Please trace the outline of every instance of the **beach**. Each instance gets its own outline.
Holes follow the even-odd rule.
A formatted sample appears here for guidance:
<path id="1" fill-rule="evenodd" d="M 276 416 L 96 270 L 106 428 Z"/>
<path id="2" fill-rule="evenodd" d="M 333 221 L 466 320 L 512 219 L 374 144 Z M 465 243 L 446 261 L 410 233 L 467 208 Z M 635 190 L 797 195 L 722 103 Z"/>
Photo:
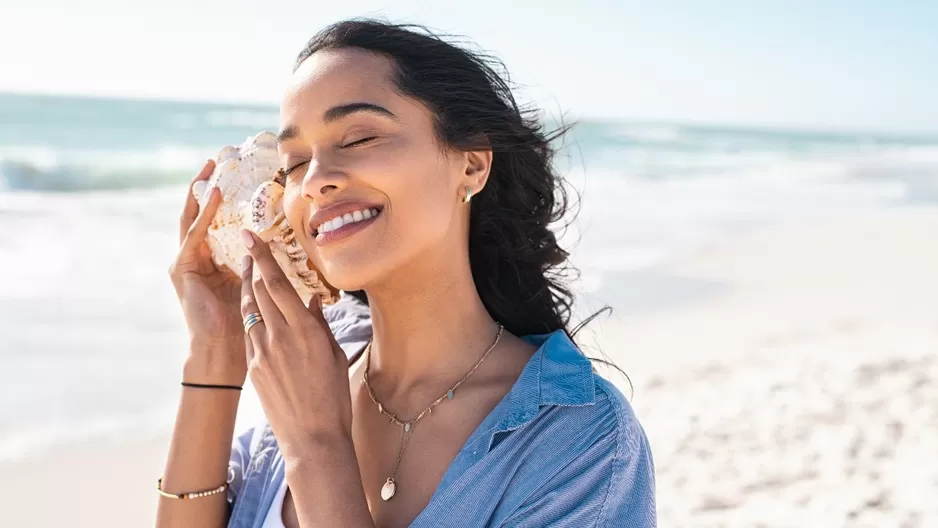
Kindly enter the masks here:
<path id="1" fill-rule="evenodd" d="M 651 441 L 656 465 L 660 527 L 720 526 L 927 527 L 938 524 L 938 383 L 938 245 L 938 207 L 908 205 L 867 213 L 831 217 L 822 221 L 749 230 L 653 270 L 659 288 L 697 292 L 663 307 L 599 317 L 580 334 L 589 352 L 605 354 L 629 375 L 634 389 L 619 375 L 602 370 L 629 395 Z M 4 497 L 6 526 L 142 526 L 151 524 L 156 502 L 155 486 L 165 455 L 166 431 L 133 441 L 98 441 L 54 449 L 40 456 L 0 463 L 0 493 Z M 635 307 L 642 299 L 620 299 L 619 304 Z M 56 507 L 48 506 L 53 487 Z"/>
<path id="2" fill-rule="evenodd" d="M 938 252 L 933 241 L 938 228 L 938 207 L 907 207 L 795 227 L 759 230 L 718 245 L 664 271 L 680 278 L 721 283 L 723 292 L 653 315 L 637 317 L 607 333 L 606 348 L 625 351 L 621 366 L 634 374 L 635 390 L 633 403 L 651 439 L 656 460 L 660 526 L 708 526 L 929 527 L 938 524 L 938 373 Z"/>
<path id="3" fill-rule="evenodd" d="M 938 359 L 938 138 L 905 137 L 677 124 L 585 120 L 556 157 L 558 171 L 570 182 L 580 214 L 557 235 L 581 274 L 570 286 L 579 295 L 571 327 L 605 306 L 611 306 L 575 336 L 589 357 L 613 360 L 629 377 L 596 364 L 629 397 L 650 440 L 656 465 L 659 521 L 661 527 L 831 527 L 938 526 Z M 184 321 L 167 273 L 178 246 L 176 226 L 189 177 L 224 145 L 238 143 L 260 130 L 277 130 L 277 107 L 197 103 L 0 95 L 0 358 L 0 493 L 4 527 L 94 526 L 102 528 L 152 525 L 160 476 L 178 399 L 187 339 Z M 249 384 L 242 396 L 236 428 L 241 430 L 262 420 L 262 410 Z"/>

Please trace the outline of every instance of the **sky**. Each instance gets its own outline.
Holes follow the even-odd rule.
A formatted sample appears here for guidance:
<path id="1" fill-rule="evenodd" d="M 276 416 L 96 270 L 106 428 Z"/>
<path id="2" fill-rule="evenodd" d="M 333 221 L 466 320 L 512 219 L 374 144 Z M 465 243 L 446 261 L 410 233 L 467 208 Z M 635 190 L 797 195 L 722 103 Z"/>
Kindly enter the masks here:
<path id="1" fill-rule="evenodd" d="M 552 115 L 594 118 L 938 134 L 938 0 L 838 0 L 737 1 L 723 0 L 573 1 L 481 0 L 467 2 L 400 0 L 396 1 L 194 0 L 0 0 L 0 92 L 31 92 L 148 98 L 277 103 L 294 58 L 308 38 L 323 26 L 346 17 L 377 16 L 393 21 L 419 23 L 443 32 L 463 35 L 503 59 L 524 100 L 534 101 Z"/>

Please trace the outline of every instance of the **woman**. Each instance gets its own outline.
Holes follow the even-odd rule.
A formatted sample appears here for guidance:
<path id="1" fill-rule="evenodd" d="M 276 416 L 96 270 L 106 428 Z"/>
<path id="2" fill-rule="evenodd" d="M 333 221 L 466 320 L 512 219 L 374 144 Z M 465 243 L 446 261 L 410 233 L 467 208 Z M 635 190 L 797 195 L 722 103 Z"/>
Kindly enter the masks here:
<path id="1" fill-rule="evenodd" d="M 554 526 L 655 526 L 653 459 L 644 432 L 623 395 L 596 372 L 568 336 L 571 295 L 558 280 L 568 260 L 548 226 L 566 212 L 560 179 L 551 169 L 551 139 L 516 106 L 509 88 L 483 58 L 412 28 L 369 21 L 347 21 L 320 31 L 300 54 L 281 105 L 280 151 L 286 179 L 285 212 L 302 245 L 331 284 L 344 291 L 365 290 L 371 311 L 373 339 L 350 363 L 340 342 L 346 338 L 317 301 L 304 307 L 262 243 L 245 232 L 249 250 L 238 309 L 234 283 L 212 270 L 201 244 L 218 196 L 198 214 L 190 201 L 184 214 L 180 257 L 172 273 L 193 339 L 184 374 L 184 387 L 166 469 L 161 481 L 158 526 Z M 240 435 L 229 450 L 239 387 L 249 372 L 269 423 Z M 173 499 L 173 495 L 196 492 L 195 499 Z"/>

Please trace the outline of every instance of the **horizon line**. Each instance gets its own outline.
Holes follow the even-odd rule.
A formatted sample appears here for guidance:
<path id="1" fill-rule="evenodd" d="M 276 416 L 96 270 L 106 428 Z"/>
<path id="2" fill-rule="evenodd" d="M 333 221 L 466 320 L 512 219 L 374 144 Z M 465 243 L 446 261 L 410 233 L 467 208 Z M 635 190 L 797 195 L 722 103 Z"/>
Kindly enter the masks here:
<path id="1" fill-rule="evenodd" d="M 680 126 L 740 131 L 827 135 L 834 136 L 860 136 L 867 135 L 885 139 L 897 139 L 927 141 L 938 141 L 938 128 L 932 131 L 910 130 L 887 128 L 876 130 L 870 128 L 824 127 L 808 124 L 752 122 L 733 120 L 721 121 L 701 119 L 682 119 L 627 117 L 605 117 L 566 111 L 575 115 L 573 122 L 583 121 L 592 123 L 648 125 L 657 126 Z M 143 94 L 102 94 L 78 92 L 32 91 L 0 89 L 0 96 L 27 97 L 105 101 L 107 100 L 128 102 L 237 107 L 247 107 L 260 110 L 278 110 L 278 103 L 247 99 L 158 96 Z M 547 110 L 539 104 L 538 109 L 546 114 Z"/>

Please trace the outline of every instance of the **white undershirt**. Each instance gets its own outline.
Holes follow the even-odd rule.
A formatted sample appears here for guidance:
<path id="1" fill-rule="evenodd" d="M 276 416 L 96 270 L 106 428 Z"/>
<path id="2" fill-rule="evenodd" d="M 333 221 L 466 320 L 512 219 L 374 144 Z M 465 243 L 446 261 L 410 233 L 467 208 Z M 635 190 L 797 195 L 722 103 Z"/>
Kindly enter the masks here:
<path id="1" fill-rule="evenodd" d="M 265 518 L 262 528 L 285 528 L 282 517 L 283 506 L 287 489 L 287 484 L 286 479 L 283 479 Z"/>

